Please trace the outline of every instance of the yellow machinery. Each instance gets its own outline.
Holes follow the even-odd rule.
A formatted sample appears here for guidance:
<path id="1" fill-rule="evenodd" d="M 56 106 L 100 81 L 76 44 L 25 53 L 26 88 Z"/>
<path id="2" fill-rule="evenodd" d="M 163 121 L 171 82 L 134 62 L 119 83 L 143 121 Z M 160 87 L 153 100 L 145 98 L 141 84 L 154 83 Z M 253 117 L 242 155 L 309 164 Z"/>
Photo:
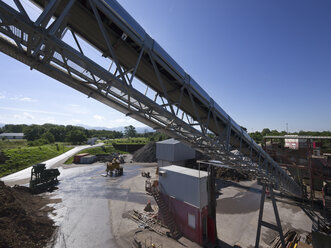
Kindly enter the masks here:
<path id="1" fill-rule="evenodd" d="M 118 159 L 114 158 L 113 158 L 112 162 L 107 162 L 106 164 L 107 168 L 106 169 L 107 175 L 112 176 L 119 176 L 123 175 L 123 169 L 120 165 L 120 161 Z"/>

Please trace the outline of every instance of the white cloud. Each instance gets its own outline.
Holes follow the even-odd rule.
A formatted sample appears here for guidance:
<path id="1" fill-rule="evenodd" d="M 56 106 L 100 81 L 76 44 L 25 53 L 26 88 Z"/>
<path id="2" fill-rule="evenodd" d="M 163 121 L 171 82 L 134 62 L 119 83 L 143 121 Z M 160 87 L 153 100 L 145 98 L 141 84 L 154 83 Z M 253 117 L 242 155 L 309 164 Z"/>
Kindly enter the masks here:
<path id="1" fill-rule="evenodd" d="M 5 99 L 6 97 L 0 93 L 0 99 Z"/>
<path id="2" fill-rule="evenodd" d="M 34 116 L 26 112 L 23 113 L 24 118 L 32 120 L 33 118 L 34 120 Z"/>
<path id="3" fill-rule="evenodd" d="M 35 102 L 38 100 L 34 99 L 33 99 L 29 97 L 23 97 L 18 99 L 21 101 L 28 102 Z"/>
<path id="4" fill-rule="evenodd" d="M 121 118 L 112 120 L 107 126 L 110 127 L 118 127 L 132 125 L 136 127 L 145 127 L 145 125 L 132 118 L 128 117 L 124 118 Z"/>
<path id="5" fill-rule="evenodd" d="M 35 117 L 29 113 L 25 112 L 22 112 L 24 113 L 20 115 L 16 114 L 14 116 L 15 119 L 20 120 L 31 120 L 35 119 Z"/>
<path id="6" fill-rule="evenodd" d="M 79 119 L 73 119 L 69 120 L 70 121 L 66 124 L 68 125 L 72 125 L 83 124 L 83 121 Z"/>
<path id="7" fill-rule="evenodd" d="M 21 95 L 15 95 L 17 96 L 12 96 L 7 99 L 15 101 L 32 102 L 37 102 L 37 100 L 30 97 L 26 97 Z"/>
<path id="8" fill-rule="evenodd" d="M 70 113 L 82 115 L 83 113 L 83 115 L 88 114 L 88 111 L 84 108 L 82 107 L 78 104 L 68 104 L 66 107 L 66 111 L 70 112 Z"/>
<path id="9" fill-rule="evenodd" d="M 57 112 L 47 111 L 32 109 L 25 109 L 9 107 L 0 107 L 0 109 L 5 110 L 13 111 L 26 112 L 35 113 L 44 114 L 48 114 L 64 116 L 72 116 L 69 114 Z"/>
<path id="10" fill-rule="evenodd" d="M 93 118 L 99 121 L 105 120 L 106 119 L 102 116 L 98 115 L 94 115 Z"/>

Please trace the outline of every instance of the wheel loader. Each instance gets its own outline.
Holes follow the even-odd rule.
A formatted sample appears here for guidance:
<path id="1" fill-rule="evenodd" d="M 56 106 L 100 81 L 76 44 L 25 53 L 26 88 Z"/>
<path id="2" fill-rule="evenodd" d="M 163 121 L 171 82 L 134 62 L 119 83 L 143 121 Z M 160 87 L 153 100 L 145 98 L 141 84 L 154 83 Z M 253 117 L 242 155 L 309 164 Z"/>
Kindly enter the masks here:
<path id="1" fill-rule="evenodd" d="M 33 165 L 32 169 L 31 170 L 31 175 L 29 187 L 34 190 L 45 190 L 57 183 L 58 183 L 58 179 L 57 178 L 60 174 L 59 170 L 57 169 L 46 169 L 46 165 L 41 163 L 39 164 Z"/>
<path id="2" fill-rule="evenodd" d="M 106 164 L 107 168 L 106 169 L 107 175 L 112 176 L 119 176 L 123 175 L 123 169 L 120 165 L 120 161 L 116 158 L 113 158 L 112 162 L 107 162 Z"/>

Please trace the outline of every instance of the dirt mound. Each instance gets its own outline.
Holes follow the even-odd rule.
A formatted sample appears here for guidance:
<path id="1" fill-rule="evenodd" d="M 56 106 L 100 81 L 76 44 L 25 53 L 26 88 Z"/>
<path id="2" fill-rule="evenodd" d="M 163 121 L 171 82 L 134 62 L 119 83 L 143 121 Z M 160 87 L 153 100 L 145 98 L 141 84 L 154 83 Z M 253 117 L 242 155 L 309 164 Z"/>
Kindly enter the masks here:
<path id="1" fill-rule="evenodd" d="M 38 195 L 32 195 L 28 188 L 22 187 L 21 186 L 12 188 L 7 186 L 0 180 L 0 248 L 14 248 L 18 247 L 22 248 L 29 247 L 44 247 L 49 239 L 52 235 L 55 228 L 53 225 L 53 221 L 48 218 L 47 213 L 52 209 L 48 208 L 41 210 L 47 203 L 47 200 Z"/>
<path id="2" fill-rule="evenodd" d="M 154 142 L 150 142 L 135 152 L 132 157 L 133 161 L 138 162 L 156 162 L 156 143 Z"/>
<path id="3" fill-rule="evenodd" d="M 234 169 L 226 168 L 218 168 L 216 171 L 216 177 L 220 179 L 226 180 L 237 181 L 237 182 L 247 180 L 251 180 L 254 178 L 250 174 L 238 171 Z"/>

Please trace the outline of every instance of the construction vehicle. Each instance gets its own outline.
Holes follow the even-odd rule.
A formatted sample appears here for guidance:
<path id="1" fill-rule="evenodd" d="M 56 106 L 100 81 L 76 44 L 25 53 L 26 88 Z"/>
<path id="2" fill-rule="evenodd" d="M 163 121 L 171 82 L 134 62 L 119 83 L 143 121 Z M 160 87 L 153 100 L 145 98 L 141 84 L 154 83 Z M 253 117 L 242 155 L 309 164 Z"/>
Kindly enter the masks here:
<path id="1" fill-rule="evenodd" d="M 106 169 L 107 175 L 112 176 L 119 176 L 123 175 L 123 169 L 120 165 L 120 163 L 119 159 L 118 159 L 114 157 L 112 161 L 113 162 L 107 162 L 106 164 L 107 168 Z"/>
<path id="2" fill-rule="evenodd" d="M 32 190 L 33 189 L 45 190 L 59 182 L 58 181 L 57 177 L 61 174 L 60 173 L 58 169 L 46 169 L 46 164 L 41 163 L 39 164 L 33 165 L 32 169 L 31 170 L 31 177 L 29 186 Z"/>
<path id="3" fill-rule="evenodd" d="M 151 178 L 150 173 L 151 172 L 146 172 L 142 171 L 141 174 L 142 177 Z"/>

